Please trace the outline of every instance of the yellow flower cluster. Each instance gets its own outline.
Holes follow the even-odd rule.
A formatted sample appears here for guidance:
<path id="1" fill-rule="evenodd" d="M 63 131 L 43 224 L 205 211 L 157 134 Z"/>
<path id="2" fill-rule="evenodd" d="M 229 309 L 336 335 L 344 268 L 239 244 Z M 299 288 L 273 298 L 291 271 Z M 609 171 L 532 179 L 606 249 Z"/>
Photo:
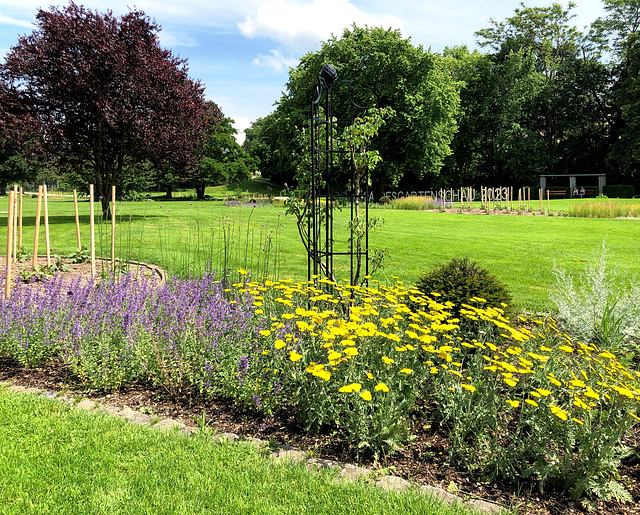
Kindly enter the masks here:
<path id="1" fill-rule="evenodd" d="M 469 355 L 481 355 L 484 365 L 481 372 L 501 384 L 505 401 L 511 408 L 532 409 L 543 407 L 561 420 L 583 424 L 582 416 L 604 403 L 615 403 L 624 398 L 636 407 L 628 412 L 636 419 L 640 398 L 640 373 L 626 369 L 610 352 L 602 352 L 594 346 L 575 342 L 558 331 L 553 321 L 538 321 L 536 330 L 527 329 L 537 325 L 520 319 L 517 324 L 507 319 L 502 309 L 485 305 L 482 298 L 473 300 L 484 307 L 463 304 L 459 316 L 468 321 L 490 323 L 500 337 L 492 341 L 463 338 L 459 319 L 452 315 L 452 304 L 436 302 L 437 296 L 427 297 L 417 290 L 402 285 L 365 287 L 336 284 L 316 277 L 314 281 L 294 284 L 290 281 L 234 284 L 255 300 L 258 296 L 262 305 L 272 316 L 271 328 L 259 331 L 268 346 L 263 353 L 271 358 L 302 363 L 301 370 L 327 384 L 329 394 L 357 393 L 364 401 L 403 388 L 416 375 L 428 375 L 437 380 L 443 374 L 469 395 L 477 395 L 484 377 L 471 377 L 465 364 Z M 548 344 L 550 332 L 558 344 Z M 558 374 L 559 368 L 567 373 Z"/>

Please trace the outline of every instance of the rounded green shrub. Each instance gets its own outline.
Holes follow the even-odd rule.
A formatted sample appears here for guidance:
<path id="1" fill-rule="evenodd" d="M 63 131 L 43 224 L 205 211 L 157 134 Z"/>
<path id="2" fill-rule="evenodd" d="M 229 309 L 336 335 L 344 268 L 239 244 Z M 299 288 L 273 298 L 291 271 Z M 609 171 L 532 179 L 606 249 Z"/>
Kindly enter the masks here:
<path id="1" fill-rule="evenodd" d="M 434 293 L 441 294 L 437 301 L 444 302 L 451 301 L 455 306 L 455 311 L 458 312 L 462 303 L 468 303 L 473 298 L 480 298 L 486 300 L 487 305 L 504 308 L 503 304 L 509 305 L 511 301 L 511 296 L 505 285 L 486 269 L 476 262 L 471 261 L 466 257 L 461 259 L 453 257 L 448 263 L 435 266 L 418 277 L 416 288 L 430 297 Z"/>

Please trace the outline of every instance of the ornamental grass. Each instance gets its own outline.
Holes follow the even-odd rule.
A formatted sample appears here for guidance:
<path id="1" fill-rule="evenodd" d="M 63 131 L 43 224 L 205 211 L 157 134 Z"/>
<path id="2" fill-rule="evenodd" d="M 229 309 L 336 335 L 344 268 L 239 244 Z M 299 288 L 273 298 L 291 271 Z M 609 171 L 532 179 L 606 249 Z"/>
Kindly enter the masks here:
<path id="1" fill-rule="evenodd" d="M 115 388 L 132 381 L 149 381 L 175 396 L 197 393 L 207 396 L 223 395 L 252 410 L 276 415 L 292 408 L 308 431 L 330 431 L 353 447 L 355 454 L 380 455 L 409 444 L 414 421 L 435 420 L 449 436 L 451 461 L 483 478 L 534 478 L 543 487 L 558 485 L 574 498 L 586 496 L 628 499 L 628 494 L 617 481 L 617 465 L 624 454 L 623 437 L 640 418 L 640 373 L 623 365 L 615 354 L 588 343 L 578 342 L 558 330 L 554 320 L 507 319 L 502 307 L 488 306 L 484 299 L 475 297 L 460 308 L 397 282 L 392 288 L 371 281 L 369 286 L 357 287 L 316 278 L 312 282 L 252 281 L 242 269 L 235 284 L 220 283 L 212 272 L 195 279 L 175 279 L 158 289 L 132 278 L 96 286 L 56 279 L 42 287 L 23 285 L 8 299 L 0 301 L 0 354 L 11 355 L 26 366 L 43 365 L 53 359 L 63 359 L 75 375 L 94 388 Z"/>

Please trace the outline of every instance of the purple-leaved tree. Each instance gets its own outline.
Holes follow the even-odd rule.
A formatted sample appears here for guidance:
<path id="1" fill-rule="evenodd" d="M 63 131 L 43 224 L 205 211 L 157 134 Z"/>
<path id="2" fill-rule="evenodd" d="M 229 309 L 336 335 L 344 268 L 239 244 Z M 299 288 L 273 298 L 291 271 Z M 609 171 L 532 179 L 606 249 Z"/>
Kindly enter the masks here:
<path id="1" fill-rule="evenodd" d="M 112 185 L 118 186 L 132 169 L 130 165 L 146 161 L 159 165 L 169 163 L 176 168 L 186 170 L 193 164 L 195 148 L 199 145 L 203 126 L 203 86 L 189 77 L 186 62 L 160 47 L 157 34 L 161 28 L 141 11 L 131 11 L 121 17 L 90 10 L 71 2 L 66 8 L 52 7 L 49 11 L 39 10 L 36 17 L 37 28 L 29 35 L 23 36 L 7 55 L 1 71 L 9 86 L 20 93 L 36 118 L 42 123 L 42 145 L 53 153 L 66 158 L 85 182 L 96 184 L 96 194 L 102 197 L 103 215 L 108 216 Z"/>

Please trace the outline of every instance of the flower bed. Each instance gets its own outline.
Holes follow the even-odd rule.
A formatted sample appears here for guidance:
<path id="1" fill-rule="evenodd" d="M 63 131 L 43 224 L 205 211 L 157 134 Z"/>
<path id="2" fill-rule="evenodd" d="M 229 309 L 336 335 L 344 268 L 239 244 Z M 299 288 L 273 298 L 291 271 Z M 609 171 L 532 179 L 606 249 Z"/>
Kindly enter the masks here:
<path id="1" fill-rule="evenodd" d="M 151 381 L 177 397 L 190 392 L 233 398 L 238 404 L 266 413 L 277 413 L 294 407 L 300 423 L 313 432 L 330 426 L 360 454 L 388 453 L 409 442 L 414 421 L 434 417 L 449 435 L 453 461 L 483 477 L 537 478 L 542 486 L 559 484 L 575 498 L 585 495 L 625 499 L 625 491 L 616 480 L 623 436 L 637 422 L 640 406 L 640 374 L 623 366 L 615 355 L 561 334 L 552 321 L 506 320 L 501 309 L 488 307 L 477 297 L 453 319 L 450 306 L 397 283 L 394 288 L 338 286 L 320 280 L 317 285 L 304 283 L 239 281 L 226 287 L 208 273 L 200 279 L 173 280 L 157 289 L 143 280 L 95 286 L 55 279 L 43 290 L 25 286 L 0 303 L 0 353 L 12 356 L 29 367 L 61 356 L 76 375 L 94 388 L 115 388 L 136 380 Z"/>

